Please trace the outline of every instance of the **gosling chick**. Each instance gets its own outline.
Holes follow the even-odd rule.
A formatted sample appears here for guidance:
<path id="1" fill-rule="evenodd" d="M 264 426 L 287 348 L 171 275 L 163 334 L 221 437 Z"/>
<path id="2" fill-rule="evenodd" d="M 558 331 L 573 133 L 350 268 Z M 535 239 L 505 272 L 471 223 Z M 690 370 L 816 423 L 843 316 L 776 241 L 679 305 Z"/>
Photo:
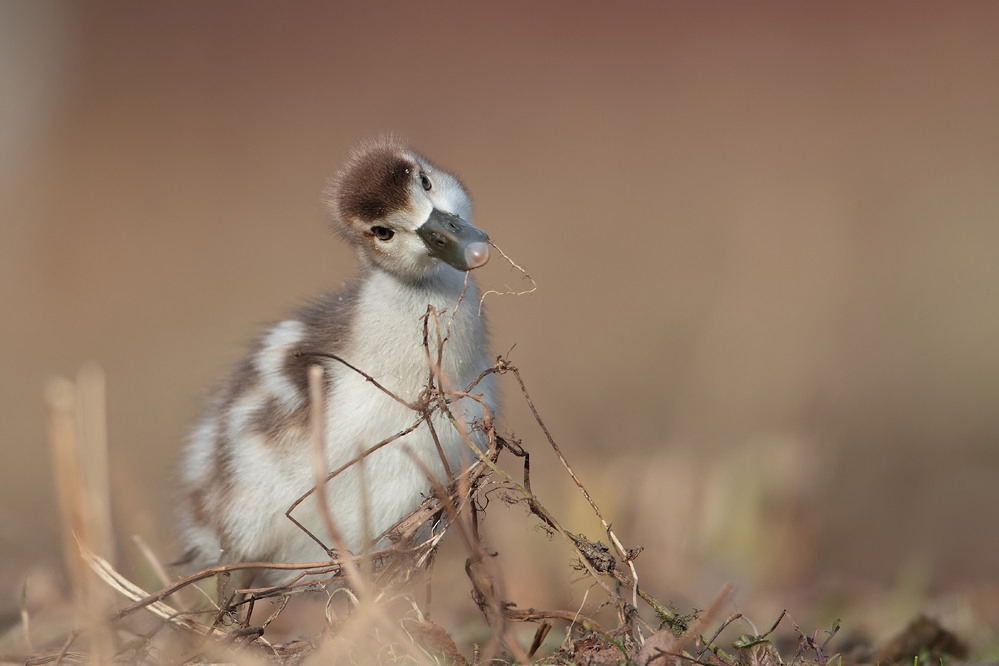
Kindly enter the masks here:
<path id="1" fill-rule="evenodd" d="M 328 187 L 327 200 L 335 231 L 356 251 L 361 271 L 342 293 L 322 297 L 266 330 L 220 391 L 190 437 L 181 465 L 181 536 L 190 564 L 199 567 L 242 561 L 310 562 L 326 559 L 327 553 L 284 515 L 288 507 L 316 484 L 309 420 L 307 366 L 320 363 L 324 371 L 325 466 L 333 471 L 383 440 L 411 426 L 418 415 L 341 362 L 315 354 L 335 354 L 404 400 L 414 403 L 426 386 L 428 373 L 422 319 L 430 306 L 443 313 L 441 322 L 452 318 L 440 370 L 452 388 L 463 389 L 490 365 L 476 285 L 467 272 L 489 261 L 488 235 L 471 224 L 471 200 L 459 179 L 394 139 L 380 139 L 357 147 Z M 329 513 L 347 550 L 358 553 L 421 503 L 430 490 L 426 469 L 439 481 L 446 481 L 445 468 L 429 428 L 426 424 L 381 448 L 329 481 L 325 487 Z M 456 471 L 469 456 L 461 434 L 446 417 L 436 413 L 434 423 L 449 470 Z M 452 413 L 468 425 L 475 444 L 484 444 L 485 436 L 476 426 L 483 413 L 481 405 L 465 397 L 451 405 Z M 295 508 L 294 517 L 318 536 L 328 536 L 314 496 Z M 491 413 L 496 411 L 496 392 L 491 374 L 474 387 Z M 436 353 L 436 336 L 431 325 L 430 349 Z"/>

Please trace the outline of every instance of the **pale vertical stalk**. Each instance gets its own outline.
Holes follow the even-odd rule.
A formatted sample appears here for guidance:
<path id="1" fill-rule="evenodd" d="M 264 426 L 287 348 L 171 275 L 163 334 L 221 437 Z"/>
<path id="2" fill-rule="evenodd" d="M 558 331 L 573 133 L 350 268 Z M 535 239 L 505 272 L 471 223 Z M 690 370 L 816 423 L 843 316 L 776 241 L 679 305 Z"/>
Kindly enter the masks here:
<path id="1" fill-rule="evenodd" d="M 64 556 L 80 613 L 91 632 L 94 663 L 106 663 L 113 655 L 113 638 L 109 625 L 104 621 L 109 605 L 109 592 L 89 570 L 80 556 L 80 545 L 109 558 L 113 550 L 106 429 L 104 375 L 99 367 L 91 365 L 81 369 L 76 385 L 66 379 L 60 378 L 50 382 L 46 394 L 50 412 L 49 431 L 62 527 Z"/>
<path id="2" fill-rule="evenodd" d="M 316 498 L 320 515 L 324 518 L 331 539 L 335 542 L 339 542 L 339 532 L 336 528 L 329 513 L 326 491 L 324 480 L 327 473 L 325 445 L 325 436 L 323 382 L 323 368 L 318 365 L 309 365 L 308 370 L 308 379 L 310 410 L 310 430 L 312 434 L 313 453 L 312 457 L 314 477 L 317 481 L 316 486 Z"/>
<path id="3" fill-rule="evenodd" d="M 80 435 L 82 488 L 84 496 L 87 538 L 89 547 L 114 567 L 116 563 L 112 520 L 106 412 L 106 383 L 104 371 L 100 366 L 92 363 L 82 366 L 78 374 L 77 387 L 77 416 Z"/>
<path id="4" fill-rule="evenodd" d="M 372 540 L 371 527 L 371 517 L 369 487 L 367 472 L 367 456 L 362 456 L 363 448 L 360 441 L 356 448 L 358 454 L 356 471 L 359 481 L 358 486 L 361 500 L 360 505 L 362 532 L 362 542 L 358 565 L 361 573 L 368 581 L 373 581 L 373 572 L 369 546 Z"/>
<path id="5" fill-rule="evenodd" d="M 326 492 L 327 460 L 325 452 L 325 417 L 323 387 L 323 366 L 311 365 L 308 370 L 310 409 L 310 426 L 312 434 L 313 452 L 313 471 L 316 483 L 315 493 L 319 511 L 334 547 L 339 556 L 339 563 L 347 579 L 363 597 L 367 587 L 358 567 L 345 547 L 341 536 L 330 513 Z"/>
<path id="6" fill-rule="evenodd" d="M 61 377 L 49 381 L 45 394 L 49 412 L 48 427 L 53 469 L 62 534 L 63 560 L 76 599 L 82 598 L 86 568 L 79 556 L 74 535 L 83 532 L 79 500 L 81 494 L 80 485 L 76 422 L 75 418 L 76 388 L 70 380 Z"/>

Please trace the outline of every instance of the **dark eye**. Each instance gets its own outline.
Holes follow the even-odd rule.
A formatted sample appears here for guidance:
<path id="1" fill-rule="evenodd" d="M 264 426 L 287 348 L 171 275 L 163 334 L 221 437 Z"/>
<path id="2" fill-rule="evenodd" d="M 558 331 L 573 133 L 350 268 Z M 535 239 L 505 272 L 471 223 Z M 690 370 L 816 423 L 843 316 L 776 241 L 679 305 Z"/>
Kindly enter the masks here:
<path id="1" fill-rule="evenodd" d="M 380 240 L 384 241 L 388 241 L 393 237 L 395 232 L 391 229 L 381 226 L 371 226 L 371 232 L 374 236 Z"/>
<path id="2" fill-rule="evenodd" d="M 422 173 L 421 172 L 420 177 L 421 183 L 424 189 L 424 190 L 428 191 L 432 188 L 432 184 L 430 180 L 426 174 Z"/>

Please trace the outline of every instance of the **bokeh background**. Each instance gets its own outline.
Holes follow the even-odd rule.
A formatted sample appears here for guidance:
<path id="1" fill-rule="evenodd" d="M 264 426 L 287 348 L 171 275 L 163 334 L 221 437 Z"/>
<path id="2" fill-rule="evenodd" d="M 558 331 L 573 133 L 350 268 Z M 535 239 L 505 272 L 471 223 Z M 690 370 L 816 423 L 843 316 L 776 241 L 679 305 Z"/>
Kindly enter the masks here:
<path id="1" fill-rule="evenodd" d="M 735 602 L 742 610 L 782 608 L 816 621 L 841 612 L 895 621 L 926 607 L 996 619 L 999 573 L 999 7 L 994 3 L 653 3 L 623 6 L 588 3 L 132 3 L 8 2 L 0 5 L 0 529 L 0 578 L 5 608 L 15 608 L 24 571 L 59 570 L 62 555 L 46 435 L 44 383 L 94 360 L 106 370 L 115 518 L 124 570 L 137 566 L 126 536 L 139 533 L 168 559 L 172 554 L 172 473 L 182 443 L 207 391 L 237 358 L 258 327 L 315 293 L 336 288 L 354 270 L 353 257 L 327 230 L 320 194 L 326 177 L 358 140 L 391 130 L 464 178 L 476 202 L 475 222 L 538 281 L 536 294 L 488 298 L 493 346 L 521 368 L 543 417 L 624 541 L 647 548 L 637 563 L 645 584 L 660 597 L 704 608 L 725 580 L 736 582 Z M 520 519 L 496 530 L 497 548 L 512 570 L 511 595 L 521 606 L 567 603 L 568 557 L 524 523 L 522 509 L 495 508 Z M 536 489 L 570 527 L 599 536 L 589 513 L 553 461 L 509 381 L 504 425 L 536 452 Z M 526 289 L 516 272 L 496 260 L 476 274 L 485 287 Z"/>

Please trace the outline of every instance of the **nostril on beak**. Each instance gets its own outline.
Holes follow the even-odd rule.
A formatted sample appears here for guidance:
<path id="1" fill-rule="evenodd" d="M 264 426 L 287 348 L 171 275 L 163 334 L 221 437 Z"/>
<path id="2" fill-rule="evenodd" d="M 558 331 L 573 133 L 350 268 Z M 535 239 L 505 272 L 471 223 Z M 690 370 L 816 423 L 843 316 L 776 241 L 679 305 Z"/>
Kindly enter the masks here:
<path id="1" fill-rule="evenodd" d="M 490 253 L 488 244 L 484 242 L 475 242 L 467 245 L 464 251 L 466 263 L 470 270 L 484 265 L 488 261 Z"/>

